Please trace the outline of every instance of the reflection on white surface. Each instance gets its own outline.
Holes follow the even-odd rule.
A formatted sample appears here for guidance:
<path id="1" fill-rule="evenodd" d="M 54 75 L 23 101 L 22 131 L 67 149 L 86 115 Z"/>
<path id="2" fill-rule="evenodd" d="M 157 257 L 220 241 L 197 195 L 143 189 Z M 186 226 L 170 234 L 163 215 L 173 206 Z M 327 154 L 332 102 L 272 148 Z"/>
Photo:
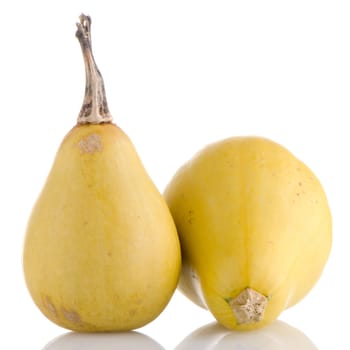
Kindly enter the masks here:
<path id="1" fill-rule="evenodd" d="M 57 337 L 47 344 L 42 350 L 117 350 L 166 350 L 154 340 L 148 336 L 138 332 L 130 331 L 131 332 L 113 333 L 80 333 L 70 332 Z"/>
<path id="2" fill-rule="evenodd" d="M 317 350 L 317 348 L 306 335 L 299 330 L 281 321 L 277 321 L 262 329 L 246 332 L 229 330 L 216 323 L 209 324 L 198 329 L 186 337 L 174 350 L 282 350 Z"/>

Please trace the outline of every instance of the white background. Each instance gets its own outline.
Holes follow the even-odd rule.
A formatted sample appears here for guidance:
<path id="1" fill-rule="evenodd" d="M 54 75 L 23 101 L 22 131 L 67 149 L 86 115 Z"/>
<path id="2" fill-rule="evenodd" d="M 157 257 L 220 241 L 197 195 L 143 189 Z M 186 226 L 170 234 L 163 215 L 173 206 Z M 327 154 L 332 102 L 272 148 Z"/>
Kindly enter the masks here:
<path id="1" fill-rule="evenodd" d="M 0 348 L 40 350 L 54 338 L 67 332 L 48 321 L 36 308 L 29 297 L 23 279 L 21 259 L 23 239 L 28 216 L 47 175 L 61 140 L 75 123 L 82 102 L 85 80 L 82 56 L 75 34 L 75 24 L 81 12 L 91 15 L 93 48 L 96 60 L 104 77 L 109 105 L 115 121 L 131 137 L 151 177 L 161 192 L 179 166 L 207 143 L 233 135 L 262 135 L 280 142 L 311 167 L 324 185 L 333 214 L 334 224 L 334 241 L 330 259 L 318 284 L 302 302 L 282 314 L 280 319 L 297 328 L 313 341 L 320 350 L 331 350 L 339 343 L 344 349 L 348 347 L 349 287 L 349 245 L 350 183 L 349 160 L 350 142 L 348 122 L 350 111 L 350 8 L 348 1 L 297 0 L 293 1 L 182 1 L 135 1 L 64 1 L 15 0 L 0 2 L 0 84 L 1 156 L 0 207 L 1 211 L 0 258 L 1 279 L 0 298 Z M 197 328 L 214 320 L 209 313 L 197 307 L 176 292 L 168 307 L 155 321 L 138 331 L 147 334 L 166 349 L 172 349 Z M 117 337 L 112 349 L 119 349 Z M 59 349 L 73 349 L 69 344 Z"/>

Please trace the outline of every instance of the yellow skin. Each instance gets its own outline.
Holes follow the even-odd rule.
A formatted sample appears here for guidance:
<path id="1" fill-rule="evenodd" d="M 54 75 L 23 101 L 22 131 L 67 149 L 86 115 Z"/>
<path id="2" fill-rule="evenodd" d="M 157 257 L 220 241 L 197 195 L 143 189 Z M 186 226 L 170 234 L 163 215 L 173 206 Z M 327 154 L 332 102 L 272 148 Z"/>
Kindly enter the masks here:
<path id="1" fill-rule="evenodd" d="M 252 329 L 261 327 L 276 319 L 283 310 L 295 304 L 305 296 L 318 280 L 330 253 L 332 236 L 332 223 L 330 210 L 321 184 L 309 168 L 281 146 L 267 139 L 256 137 L 237 137 L 224 140 L 208 146 L 197 154 L 177 172 L 167 187 L 164 194 L 176 224 L 182 248 L 183 266 L 178 288 L 194 302 L 209 309 L 218 321 L 225 326 L 232 329 Z M 243 323 L 238 321 L 229 302 L 248 287 L 267 297 L 267 304 L 261 320 Z"/>
<path id="2" fill-rule="evenodd" d="M 175 226 L 167 205 L 147 174 L 131 142 L 122 130 L 113 124 L 75 126 L 62 142 L 50 173 L 30 217 L 25 238 L 23 262 L 26 282 L 31 295 L 37 306 L 50 320 L 63 327 L 78 331 L 117 331 L 135 329 L 148 323 L 158 316 L 167 304 L 176 288 L 181 267 L 179 242 Z"/>

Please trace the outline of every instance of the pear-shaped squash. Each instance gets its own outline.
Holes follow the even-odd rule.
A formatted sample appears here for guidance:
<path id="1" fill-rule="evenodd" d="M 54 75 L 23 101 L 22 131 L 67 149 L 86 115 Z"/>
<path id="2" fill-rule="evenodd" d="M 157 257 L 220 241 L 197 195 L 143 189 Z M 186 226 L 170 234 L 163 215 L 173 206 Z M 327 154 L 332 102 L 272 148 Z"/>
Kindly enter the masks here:
<path id="1" fill-rule="evenodd" d="M 180 269 L 180 248 L 175 225 L 165 201 L 146 172 L 130 140 L 122 130 L 111 122 L 106 100 L 103 82 L 92 55 L 90 39 L 90 17 L 82 15 L 78 24 L 77 36 L 82 47 L 86 68 L 86 94 L 77 125 L 67 134 L 60 146 L 45 185 L 32 211 L 27 228 L 24 245 L 23 263 L 26 283 L 33 300 L 46 317 L 61 326 L 76 331 L 115 331 L 135 329 L 148 323 L 158 316 L 167 304 L 176 288 Z"/>
<path id="2" fill-rule="evenodd" d="M 295 304 L 305 296 L 318 280 L 328 258 L 331 247 L 332 225 L 331 214 L 325 193 L 319 181 L 309 168 L 282 146 L 268 139 L 259 137 L 232 137 L 207 146 L 179 169 L 165 190 L 164 195 L 176 224 L 183 253 L 183 267 L 178 288 L 194 302 L 209 309 L 218 321 L 226 327 L 234 329 L 254 329 L 267 324 L 276 319 L 283 310 Z"/>

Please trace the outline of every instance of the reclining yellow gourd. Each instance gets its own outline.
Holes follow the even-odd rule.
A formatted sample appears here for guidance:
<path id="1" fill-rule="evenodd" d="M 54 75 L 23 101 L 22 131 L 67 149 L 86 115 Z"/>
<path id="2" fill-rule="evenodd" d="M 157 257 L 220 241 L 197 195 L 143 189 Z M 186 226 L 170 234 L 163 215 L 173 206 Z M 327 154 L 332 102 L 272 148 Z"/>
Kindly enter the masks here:
<path id="1" fill-rule="evenodd" d="M 183 264 L 179 289 L 195 303 L 209 309 L 218 321 L 226 327 L 234 329 L 252 329 L 261 327 L 276 319 L 283 310 L 295 304 L 305 296 L 318 280 L 330 253 L 332 236 L 332 226 L 331 213 L 325 193 L 319 181 L 309 168 L 282 146 L 268 139 L 259 137 L 232 137 L 207 146 L 179 169 L 165 189 L 164 195 L 176 224 L 182 248 Z"/>

